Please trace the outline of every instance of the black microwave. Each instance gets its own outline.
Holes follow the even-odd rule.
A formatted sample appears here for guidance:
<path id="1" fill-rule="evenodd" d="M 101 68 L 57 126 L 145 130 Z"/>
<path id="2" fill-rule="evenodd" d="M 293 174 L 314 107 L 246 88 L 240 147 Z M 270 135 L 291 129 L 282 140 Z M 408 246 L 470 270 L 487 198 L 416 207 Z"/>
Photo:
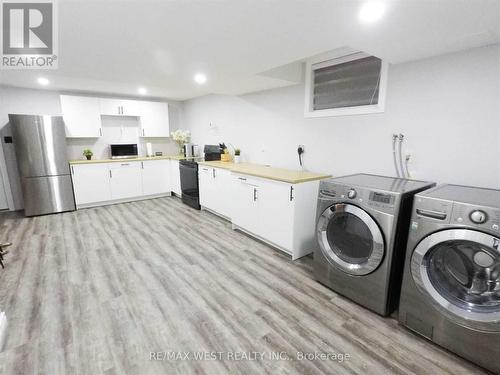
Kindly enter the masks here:
<path id="1" fill-rule="evenodd" d="M 110 145 L 111 155 L 112 160 L 113 159 L 126 158 L 134 158 L 138 157 L 138 149 L 137 144 L 112 144 Z"/>

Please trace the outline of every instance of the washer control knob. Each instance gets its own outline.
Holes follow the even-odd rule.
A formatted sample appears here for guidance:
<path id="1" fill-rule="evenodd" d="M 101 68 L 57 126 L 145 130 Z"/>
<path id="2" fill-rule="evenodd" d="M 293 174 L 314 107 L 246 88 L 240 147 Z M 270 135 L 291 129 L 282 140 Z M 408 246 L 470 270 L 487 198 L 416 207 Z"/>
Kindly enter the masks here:
<path id="1" fill-rule="evenodd" d="M 353 199 L 356 197 L 357 193 L 355 189 L 350 189 L 347 194 L 348 198 Z"/>
<path id="2" fill-rule="evenodd" d="M 480 224 L 485 223 L 487 220 L 487 216 L 485 212 L 480 210 L 475 210 L 470 213 L 470 218 L 473 223 Z"/>

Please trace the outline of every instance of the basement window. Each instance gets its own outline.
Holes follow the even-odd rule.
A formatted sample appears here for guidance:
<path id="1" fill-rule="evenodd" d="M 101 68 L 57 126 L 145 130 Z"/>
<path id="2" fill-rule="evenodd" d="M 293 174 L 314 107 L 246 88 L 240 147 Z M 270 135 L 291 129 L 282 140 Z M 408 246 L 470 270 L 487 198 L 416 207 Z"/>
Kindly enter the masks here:
<path id="1" fill-rule="evenodd" d="M 385 94 L 387 82 L 387 63 L 376 57 L 362 52 L 356 52 L 348 55 L 318 62 L 311 61 L 307 64 L 305 116 L 310 117 L 335 116 L 377 113 L 383 112 L 385 107 Z"/>

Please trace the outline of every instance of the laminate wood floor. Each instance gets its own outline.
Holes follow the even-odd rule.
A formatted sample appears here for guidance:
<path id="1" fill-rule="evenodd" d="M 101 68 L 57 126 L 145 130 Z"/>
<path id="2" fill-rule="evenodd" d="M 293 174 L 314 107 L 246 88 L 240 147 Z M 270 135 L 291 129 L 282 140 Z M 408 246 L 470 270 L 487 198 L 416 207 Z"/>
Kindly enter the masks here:
<path id="1" fill-rule="evenodd" d="M 75 212 L 26 219 L 17 213 L 1 214 L 0 239 L 14 242 L 6 261 L 6 269 L 0 272 L 0 308 L 6 311 L 9 324 L 5 342 L 0 355 L 0 374 L 253 374 L 449 374 L 484 373 L 479 368 L 399 327 L 395 320 L 381 317 L 367 311 L 316 282 L 313 278 L 311 256 L 294 262 L 280 252 L 231 229 L 230 224 L 209 213 L 192 210 L 175 198 L 164 198 L 82 210 Z M 298 353 L 348 353 L 349 360 L 297 360 Z M 191 357 L 204 351 L 219 352 L 222 360 L 195 360 Z M 151 352 L 179 352 L 176 360 L 157 354 L 158 360 L 150 360 Z M 263 352 L 263 359 L 235 360 L 251 352 Z M 269 353 L 275 353 L 281 360 L 272 360 Z M 190 352 L 190 360 L 183 360 L 184 352 Z"/>

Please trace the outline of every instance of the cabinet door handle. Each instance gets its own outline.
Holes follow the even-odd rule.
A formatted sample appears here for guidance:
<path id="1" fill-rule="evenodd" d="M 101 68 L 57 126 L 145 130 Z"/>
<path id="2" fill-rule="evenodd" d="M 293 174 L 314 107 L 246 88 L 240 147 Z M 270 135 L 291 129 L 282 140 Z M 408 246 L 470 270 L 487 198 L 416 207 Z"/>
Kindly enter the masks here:
<path id="1" fill-rule="evenodd" d="M 102 128 L 99 128 L 99 133 L 101 137 L 102 135 Z"/>
<path id="2" fill-rule="evenodd" d="M 141 161 L 141 168 L 144 169 L 144 163 L 145 162 Z"/>
<path id="3" fill-rule="evenodd" d="M 247 181 L 247 179 L 242 177 L 238 177 L 239 180 L 243 181 Z"/>
<path id="4" fill-rule="evenodd" d="M 112 172 L 110 169 L 109 172 L 110 178 L 112 178 Z"/>
<path id="5" fill-rule="evenodd" d="M 292 200 L 294 199 L 293 192 L 294 189 L 292 185 L 290 188 L 290 201 L 294 201 Z"/>
<path id="6" fill-rule="evenodd" d="M 212 169 L 213 178 L 217 177 L 216 176 L 216 174 L 215 169 Z"/>
<path id="7" fill-rule="evenodd" d="M 130 163 L 121 163 L 121 166 L 126 166 L 130 165 Z"/>
<path id="8" fill-rule="evenodd" d="M 202 168 L 202 170 L 207 171 L 209 170 L 206 168 Z"/>
<path id="9" fill-rule="evenodd" d="M 255 187 L 253 190 L 253 200 L 256 201 L 257 199 L 257 190 Z"/>
<path id="10" fill-rule="evenodd" d="M 143 127 L 142 131 L 142 135 L 145 136 L 145 131 Z"/>

